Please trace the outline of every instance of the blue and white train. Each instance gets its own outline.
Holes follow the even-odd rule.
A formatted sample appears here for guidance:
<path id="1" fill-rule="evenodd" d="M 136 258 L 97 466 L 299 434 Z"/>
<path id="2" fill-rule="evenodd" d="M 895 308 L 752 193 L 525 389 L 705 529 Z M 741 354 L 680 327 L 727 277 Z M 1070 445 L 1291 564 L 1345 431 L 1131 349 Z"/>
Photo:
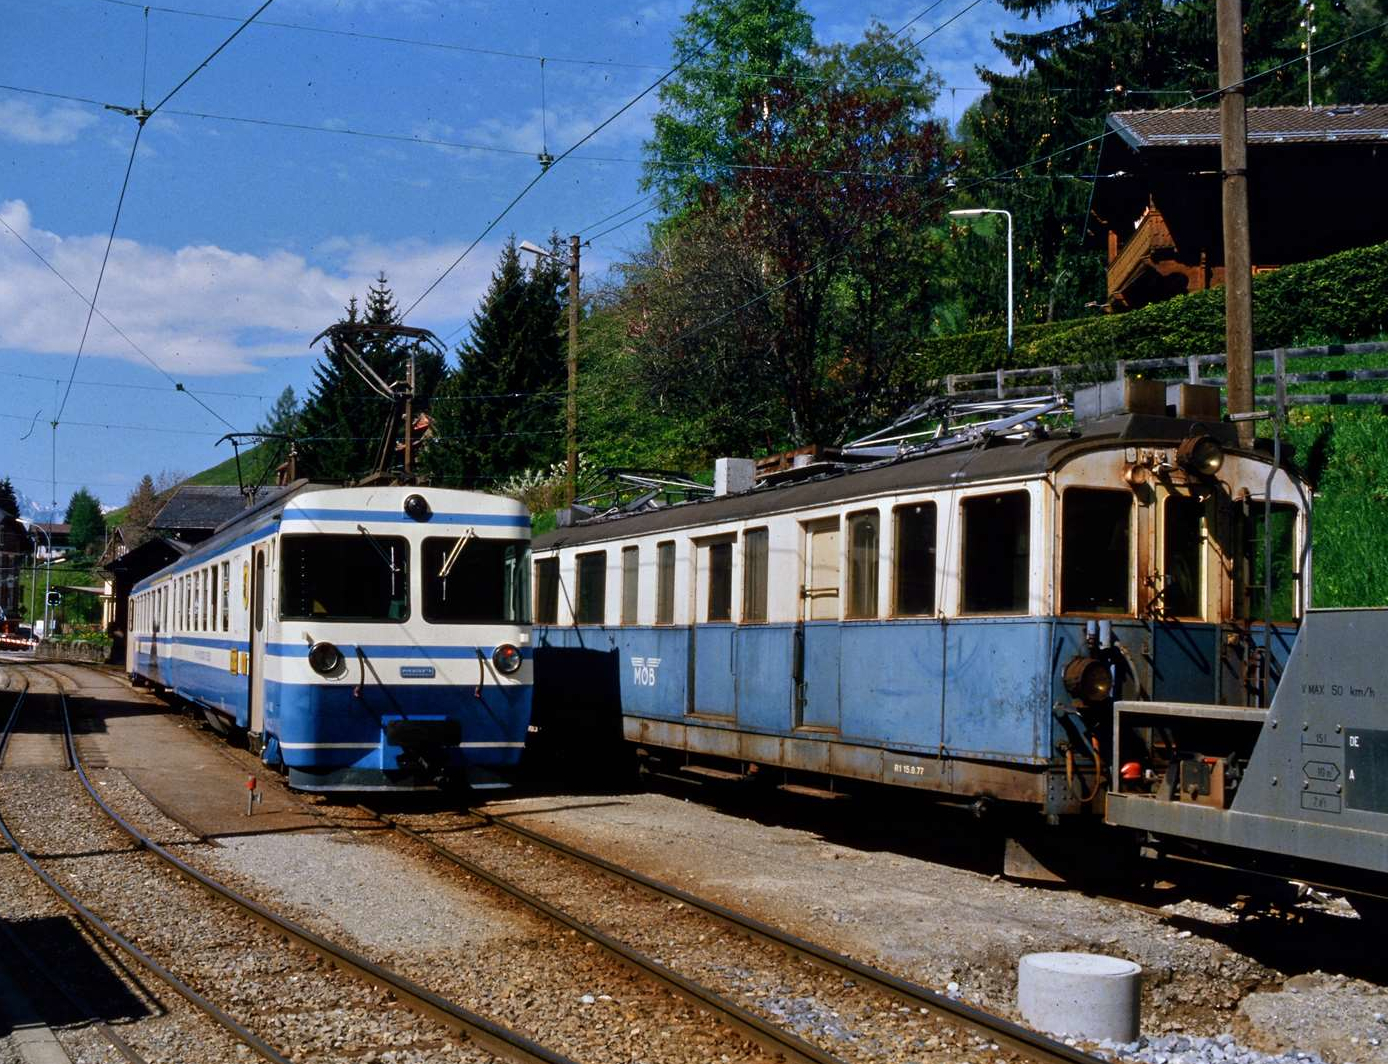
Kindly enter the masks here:
<path id="1" fill-rule="evenodd" d="M 449 782 L 479 787 L 501 786 L 524 750 L 531 711 L 529 515 L 515 500 L 480 493 L 419 487 L 334 487 L 298 481 L 241 514 L 166 568 L 137 584 L 131 594 L 127 668 L 133 679 L 161 686 L 200 707 L 221 727 L 240 729 L 267 766 L 286 772 L 291 786 L 308 791 L 406 790 Z"/>

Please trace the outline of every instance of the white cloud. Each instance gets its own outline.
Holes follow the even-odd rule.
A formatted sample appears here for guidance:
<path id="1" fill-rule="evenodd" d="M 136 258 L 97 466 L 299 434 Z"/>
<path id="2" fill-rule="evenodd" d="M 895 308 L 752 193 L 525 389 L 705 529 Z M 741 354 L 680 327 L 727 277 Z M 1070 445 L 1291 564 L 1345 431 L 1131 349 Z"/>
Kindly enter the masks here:
<path id="1" fill-rule="evenodd" d="M 92 112 L 67 104 L 62 104 L 45 109 L 25 99 L 0 100 L 0 137 L 27 144 L 56 145 L 70 143 L 78 138 L 80 133 L 96 121 Z"/>
<path id="2" fill-rule="evenodd" d="M 417 239 L 385 244 L 360 238 L 336 237 L 317 246 L 317 262 L 281 249 L 256 255 L 206 244 L 171 249 L 120 238 L 113 245 L 98 307 L 159 365 L 175 376 L 212 376 L 254 370 L 263 359 L 310 355 L 308 340 L 337 318 L 353 294 L 361 298 L 378 273 L 384 271 L 403 311 L 464 250 L 465 243 L 436 244 Z M 77 351 L 87 306 L 9 232 L 0 226 L 0 348 L 20 357 L 26 352 L 70 355 Z M 0 216 L 81 292 L 91 293 L 105 246 L 105 234 L 63 236 L 35 226 L 27 204 L 17 200 L 0 203 Z M 489 282 L 500 244 L 482 243 L 410 316 L 409 323 L 447 331 L 468 316 Z M 95 318 L 85 353 L 144 364 L 144 359 L 99 318 Z"/>

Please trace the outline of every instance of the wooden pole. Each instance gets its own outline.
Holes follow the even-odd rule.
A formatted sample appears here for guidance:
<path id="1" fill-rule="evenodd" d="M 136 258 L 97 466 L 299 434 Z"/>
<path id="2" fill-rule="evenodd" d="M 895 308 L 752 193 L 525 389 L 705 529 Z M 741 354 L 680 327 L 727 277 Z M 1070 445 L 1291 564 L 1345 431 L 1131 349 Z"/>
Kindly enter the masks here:
<path id="1" fill-rule="evenodd" d="M 567 504 L 572 505 L 575 499 L 578 467 L 577 442 L 577 402 L 579 298 L 580 238 L 575 233 L 570 238 L 568 338 L 567 431 Z"/>
<path id="2" fill-rule="evenodd" d="M 1222 90 L 1220 107 L 1222 190 L 1226 316 L 1226 348 L 1228 361 L 1227 408 L 1229 413 L 1247 413 L 1253 410 L 1253 332 L 1251 286 L 1251 257 L 1247 179 L 1247 136 L 1242 37 L 1243 21 L 1241 0 L 1217 0 L 1218 73 Z M 1238 423 L 1239 439 L 1245 447 L 1252 443 L 1255 428 L 1251 422 Z"/>

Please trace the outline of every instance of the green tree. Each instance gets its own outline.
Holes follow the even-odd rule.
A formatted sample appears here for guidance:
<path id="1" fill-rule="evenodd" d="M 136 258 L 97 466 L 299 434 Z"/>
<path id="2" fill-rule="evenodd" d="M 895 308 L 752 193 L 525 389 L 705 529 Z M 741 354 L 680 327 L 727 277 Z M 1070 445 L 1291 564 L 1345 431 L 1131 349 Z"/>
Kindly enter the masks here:
<path id="1" fill-rule="evenodd" d="M 300 466 L 305 476 L 326 481 L 353 481 L 370 473 L 374 467 L 391 402 L 373 391 L 350 364 L 345 346 L 330 336 L 314 371 L 314 382 L 299 418 Z M 443 359 L 437 352 L 402 337 L 382 335 L 352 345 L 366 363 L 388 384 L 405 380 L 410 354 L 415 357 L 416 410 L 424 408 L 443 375 Z M 388 326 L 400 324 L 400 313 L 384 273 L 368 290 L 363 311 L 353 296 L 340 323 Z"/>
<path id="2" fill-rule="evenodd" d="M 19 515 L 19 505 L 16 492 L 9 478 L 0 479 L 0 512 L 16 517 Z"/>
<path id="3" fill-rule="evenodd" d="M 145 474 L 128 498 L 126 506 L 126 520 L 122 526 L 127 550 L 132 550 L 151 539 L 154 535 L 150 530 L 150 525 L 162 507 L 163 501 L 150 474 Z"/>
<path id="4" fill-rule="evenodd" d="M 696 0 L 673 39 L 675 56 L 686 63 L 658 90 L 661 106 L 654 120 L 652 139 L 645 144 L 646 162 L 642 187 L 657 191 L 664 211 L 678 211 L 697 201 L 705 184 L 724 178 L 728 164 L 738 161 L 744 111 L 772 85 L 785 83 L 792 76 L 803 72 L 803 54 L 812 44 L 811 19 L 796 0 Z"/>
<path id="5" fill-rule="evenodd" d="M 265 419 L 257 425 L 255 432 L 273 435 L 294 435 L 296 429 L 299 412 L 299 404 L 292 386 L 286 386 L 275 401 Z"/>
<path id="6" fill-rule="evenodd" d="M 709 395 L 719 396 L 735 431 L 772 430 L 777 441 L 831 443 L 884 413 L 894 367 L 924 333 L 930 288 L 921 282 L 934 249 L 924 232 L 933 218 L 947 166 L 943 130 L 927 117 L 938 85 L 917 54 L 878 25 L 854 46 L 809 47 L 801 59 L 804 76 L 760 85 L 742 101 L 733 175 L 705 188 L 699 204 L 663 234 L 662 248 L 637 267 L 632 294 L 643 315 L 636 325 L 655 394 L 678 404 L 705 404 Z M 770 418 L 761 403 L 773 395 L 779 408 Z"/>
<path id="7" fill-rule="evenodd" d="M 99 553 L 105 542 L 105 523 L 99 500 L 82 486 L 73 493 L 67 507 L 64 521 L 70 526 L 69 541 L 74 551 L 83 554 Z"/>
<path id="8" fill-rule="evenodd" d="M 505 244 L 488 290 L 474 315 L 469 336 L 456 350 L 457 364 L 446 375 L 431 404 L 435 435 L 426 449 L 421 465 L 434 481 L 452 486 L 488 487 L 518 471 L 552 464 L 563 456 L 563 392 L 566 386 L 566 347 L 562 326 L 566 309 L 564 255 L 557 236 L 550 237 L 550 256 L 525 266 L 512 239 Z"/>

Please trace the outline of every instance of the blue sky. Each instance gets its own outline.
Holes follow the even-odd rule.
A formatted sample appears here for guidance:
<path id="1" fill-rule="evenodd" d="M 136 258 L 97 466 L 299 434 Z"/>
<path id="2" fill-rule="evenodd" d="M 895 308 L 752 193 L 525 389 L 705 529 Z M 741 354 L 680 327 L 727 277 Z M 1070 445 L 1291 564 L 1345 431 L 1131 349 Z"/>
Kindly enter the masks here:
<path id="1" fill-rule="evenodd" d="M 0 151 L 0 471 L 33 499 L 65 501 L 79 484 L 119 506 L 143 473 L 195 472 L 231 454 L 213 443 L 230 425 L 251 430 L 286 384 L 305 394 L 314 358 L 307 343 L 383 270 L 404 307 L 412 304 L 536 172 L 542 146 L 557 155 L 655 80 L 670 63 L 670 39 L 690 1 L 541 4 L 495 0 L 278 0 L 148 122 L 141 138 L 97 308 L 144 353 L 96 317 L 55 437 L 49 426 L 62 399 L 87 315 L 83 302 L 20 242 L 21 236 L 87 297 L 94 286 L 135 132 L 136 120 L 101 105 L 134 106 L 155 104 L 230 34 L 255 3 L 179 0 L 149 12 L 125 0 L 8 0 L 1 48 Z M 657 102 L 653 92 L 547 176 L 408 319 L 456 342 L 486 284 L 505 235 L 540 241 L 551 231 L 575 232 L 639 199 L 639 158 Z M 999 65 L 991 34 L 1021 24 L 986 0 L 927 42 L 926 60 L 955 91 L 941 94 L 940 115 L 949 120 L 977 96 L 975 64 Z M 856 40 L 872 18 L 895 28 L 931 5 L 891 0 L 806 1 L 820 40 Z M 641 243 L 643 218 L 585 248 L 585 276 L 593 275 Z M 923 33 L 966 6 L 968 0 L 946 0 L 911 30 Z M 170 377 L 198 395 L 225 423 L 173 388 Z"/>

